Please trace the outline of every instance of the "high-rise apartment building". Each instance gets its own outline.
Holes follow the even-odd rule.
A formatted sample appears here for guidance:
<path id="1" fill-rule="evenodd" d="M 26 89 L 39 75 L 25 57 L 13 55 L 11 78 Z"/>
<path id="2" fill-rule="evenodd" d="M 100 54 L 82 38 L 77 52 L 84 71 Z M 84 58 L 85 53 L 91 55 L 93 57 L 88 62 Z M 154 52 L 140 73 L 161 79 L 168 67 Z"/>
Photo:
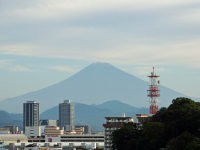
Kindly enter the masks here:
<path id="1" fill-rule="evenodd" d="M 25 127 L 35 127 L 39 126 L 39 103 L 38 103 L 34 101 L 27 101 L 27 102 L 23 104 L 23 128 L 25 132 Z"/>
<path id="2" fill-rule="evenodd" d="M 63 127 L 65 131 L 70 131 L 74 130 L 74 104 L 70 103 L 70 100 L 64 100 L 64 103 L 60 103 L 59 106 L 59 123 L 60 129 L 63 129 Z"/>

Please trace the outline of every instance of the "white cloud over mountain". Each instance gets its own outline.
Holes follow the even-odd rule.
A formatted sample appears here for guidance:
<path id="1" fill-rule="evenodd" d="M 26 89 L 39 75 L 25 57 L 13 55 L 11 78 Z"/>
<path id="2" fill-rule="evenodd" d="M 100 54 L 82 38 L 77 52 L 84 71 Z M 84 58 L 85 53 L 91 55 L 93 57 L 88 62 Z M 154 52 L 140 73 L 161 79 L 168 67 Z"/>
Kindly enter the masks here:
<path id="1" fill-rule="evenodd" d="M 199 48 L 200 38 L 200 0 L 104 0 L 0 0 L 0 61 L 0 71 L 25 72 L 34 73 L 30 71 L 55 71 L 69 73 L 74 72 L 88 64 L 98 61 L 111 63 L 117 66 L 125 66 L 126 70 L 131 72 L 132 67 L 136 68 L 135 72 L 139 74 L 143 74 L 150 70 L 146 69 L 140 69 L 154 65 L 164 67 L 168 66 L 200 68 L 200 52 Z M 56 59 L 57 63 L 53 64 L 51 59 Z M 73 62 L 77 62 L 81 64 L 77 66 Z M 66 59 L 67 63 L 62 62 Z M 13 60 L 7 62 L 4 60 Z"/>
<path id="2" fill-rule="evenodd" d="M 150 0 L 137 0 L 133 1 L 129 0 L 120 0 L 116 1 L 112 0 L 60 0 L 56 1 L 52 0 L 46 0 L 42 1 L 38 0 L 33 1 L 29 0 L 17 0 L 13 1 L 7 0 L 1 0 L 0 15 L 1 19 L 0 23 L 1 31 L 0 39 L 2 39 L 0 43 L 0 54 L 23 55 L 29 55 L 39 57 L 51 57 L 76 59 L 96 61 L 97 60 L 116 62 L 135 63 L 137 64 L 158 63 L 161 59 L 163 63 L 179 63 L 183 65 L 188 64 L 194 65 L 194 60 L 198 61 L 196 57 L 199 53 L 198 43 L 200 42 L 199 32 L 198 20 L 200 20 L 198 10 L 200 3 L 196 0 L 191 1 L 185 0 L 170 0 L 166 1 Z M 153 58 L 148 56 L 155 53 Z M 192 60 L 186 60 L 192 58 Z"/>

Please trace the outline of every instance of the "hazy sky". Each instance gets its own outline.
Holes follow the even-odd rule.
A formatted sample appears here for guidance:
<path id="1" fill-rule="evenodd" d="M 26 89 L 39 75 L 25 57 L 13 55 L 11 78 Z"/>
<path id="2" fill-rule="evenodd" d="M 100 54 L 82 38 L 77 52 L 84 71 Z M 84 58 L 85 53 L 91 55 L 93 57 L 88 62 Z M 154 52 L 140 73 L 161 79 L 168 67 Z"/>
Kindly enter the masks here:
<path id="1" fill-rule="evenodd" d="M 90 64 L 94 62 L 108 62 L 119 68 L 144 80 L 148 80 L 146 76 L 150 73 L 153 65 L 156 66 L 157 72 L 161 77 L 161 84 L 190 96 L 196 97 L 200 97 L 200 0 L 0 0 L 0 94 L 0 100 L 40 89 L 63 80 Z"/>

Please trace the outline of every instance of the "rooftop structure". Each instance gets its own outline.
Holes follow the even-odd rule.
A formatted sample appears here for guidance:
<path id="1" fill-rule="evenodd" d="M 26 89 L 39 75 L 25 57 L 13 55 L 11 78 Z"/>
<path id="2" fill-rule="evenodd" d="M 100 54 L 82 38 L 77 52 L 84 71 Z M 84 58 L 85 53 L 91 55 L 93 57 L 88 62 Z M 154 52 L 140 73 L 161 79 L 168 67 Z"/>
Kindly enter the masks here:
<path id="1" fill-rule="evenodd" d="M 150 117 L 149 114 L 136 114 L 136 117 L 138 121 L 138 123 L 142 123 L 146 122 L 149 118 Z"/>
<path id="2" fill-rule="evenodd" d="M 71 142 L 69 143 L 77 142 L 81 142 L 79 143 L 84 142 L 102 142 L 103 144 L 104 140 L 104 135 L 95 134 L 92 134 L 88 135 L 61 135 L 61 142 Z"/>
<path id="3" fill-rule="evenodd" d="M 56 126 L 46 126 L 45 129 L 45 141 L 50 142 L 60 142 L 60 135 L 63 135 L 64 134 L 64 130 L 60 130 L 60 128 Z"/>
<path id="4" fill-rule="evenodd" d="M 40 120 L 41 136 L 45 136 L 45 127 L 48 126 L 53 126 L 57 127 L 58 125 L 58 120 Z"/>
<path id="5" fill-rule="evenodd" d="M 9 133 L 16 134 L 20 134 L 22 132 L 20 131 L 19 130 L 17 126 L 5 126 L 3 127 L 7 129 L 11 132 Z"/>
<path id="6" fill-rule="evenodd" d="M 83 134 L 91 134 L 91 126 L 87 125 L 76 125 L 75 128 L 75 129 L 78 133 L 79 128 L 81 131 L 83 127 Z"/>
<path id="7" fill-rule="evenodd" d="M 23 143 L 28 142 L 28 139 L 26 135 L 22 134 L 0 134 L 0 142 L 7 143 L 7 144 L 12 143 L 21 143 L 19 142 Z"/>
<path id="8" fill-rule="evenodd" d="M 58 120 L 40 120 L 40 126 L 57 126 L 58 124 Z"/>
<path id="9" fill-rule="evenodd" d="M 64 134 L 64 130 L 60 130 L 60 128 L 56 126 L 46 126 L 45 129 L 45 135 L 49 136 L 50 135 L 51 135 L 55 136 Z"/>
<path id="10" fill-rule="evenodd" d="M 7 128 L 0 128 L 0 134 L 10 134 L 10 130 Z"/>

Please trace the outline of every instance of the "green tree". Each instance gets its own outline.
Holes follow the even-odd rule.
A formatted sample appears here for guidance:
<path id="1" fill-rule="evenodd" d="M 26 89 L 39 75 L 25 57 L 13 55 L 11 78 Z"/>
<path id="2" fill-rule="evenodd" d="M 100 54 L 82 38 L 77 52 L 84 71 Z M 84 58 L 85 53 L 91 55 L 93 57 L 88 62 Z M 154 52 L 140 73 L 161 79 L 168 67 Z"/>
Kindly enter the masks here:
<path id="1" fill-rule="evenodd" d="M 140 129 L 139 131 L 136 125 L 132 124 L 127 124 L 125 125 L 121 128 L 117 130 L 113 131 L 112 136 L 112 149 L 115 150 L 134 150 L 132 149 L 137 150 L 138 148 L 138 138 L 141 134 L 141 133 Z"/>
<path id="2" fill-rule="evenodd" d="M 195 102 L 190 99 L 181 97 L 173 100 L 171 105 L 165 111 L 161 110 L 162 112 L 159 111 L 157 114 L 152 117 L 152 121 L 158 121 L 163 122 L 166 126 L 166 136 L 170 139 L 177 136 L 181 134 L 182 132 L 187 131 L 197 136 L 200 136 L 200 129 L 199 131 L 200 123 L 200 104 L 199 102 Z"/>
<path id="3" fill-rule="evenodd" d="M 186 131 L 184 132 L 180 135 L 175 138 L 171 139 L 168 144 L 168 150 L 199 150 L 200 148 L 200 139 L 190 133 Z"/>
<path id="4" fill-rule="evenodd" d="M 142 132 L 142 136 L 143 142 L 141 142 L 146 144 L 143 145 L 143 149 L 154 150 L 158 148 L 159 147 L 164 147 L 165 145 L 165 140 L 163 136 L 163 135 L 165 131 L 165 125 L 163 123 L 159 122 L 148 122 L 144 124 Z"/>
<path id="5" fill-rule="evenodd" d="M 139 129 L 130 125 L 122 128 L 113 133 L 113 144 L 114 142 L 113 149 L 120 150 L 125 149 L 129 150 L 130 148 L 137 150 L 137 149 L 142 150 L 155 150 L 168 147 L 170 150 L 181 149 L 187 150 L 191 149 L 193 150 L 200 149 L 199 145 L 200 137 L 200 103 L 192 100 L 188 98 L 180 97 L 173 100 L 171 105 L 167 108 L 162 108 L 145 123 L 143 124 L 143 128 Z"/>

